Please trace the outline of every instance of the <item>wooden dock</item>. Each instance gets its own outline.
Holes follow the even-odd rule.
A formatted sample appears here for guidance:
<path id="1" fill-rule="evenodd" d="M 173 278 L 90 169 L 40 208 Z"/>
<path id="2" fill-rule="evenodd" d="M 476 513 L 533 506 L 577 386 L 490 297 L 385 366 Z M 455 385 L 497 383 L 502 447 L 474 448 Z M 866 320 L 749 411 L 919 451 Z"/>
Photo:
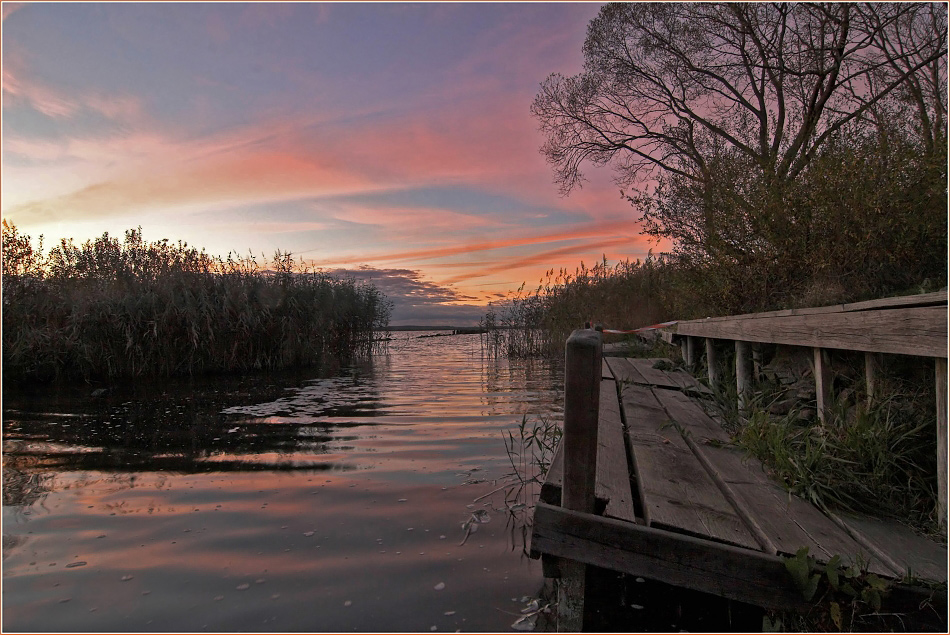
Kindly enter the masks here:
<path id="1" fill-rule="evenodd" d="M 918 535 L 900 523 L 847 513 L 825 513 L 771 481 L 761 464 L 735 447 L 730 438 L 698 402 L 710 390 L 687 373 L 653 359 L 603 358 L 599 334 L 583 329 L 572 334 L 567 347 L 564 437 L 555 455 L 535 511 L 531 547 L 532 555 L 543 559 L 546 576 L 562 578 L 558 630 L 582 630 L 584 565 L 592 565 L 776 610 L 804 610 L 808 606 L 785 567 L 784 557 L 793 556 L 803 546 L 822 565 L 838 555 L 845 566 L 851 564 L 895 582 L 896 595 L 920 591 L 900 581 L 947 583 L 947 546 Z M 935 603 L 946 604 L 946 585 Z"/>

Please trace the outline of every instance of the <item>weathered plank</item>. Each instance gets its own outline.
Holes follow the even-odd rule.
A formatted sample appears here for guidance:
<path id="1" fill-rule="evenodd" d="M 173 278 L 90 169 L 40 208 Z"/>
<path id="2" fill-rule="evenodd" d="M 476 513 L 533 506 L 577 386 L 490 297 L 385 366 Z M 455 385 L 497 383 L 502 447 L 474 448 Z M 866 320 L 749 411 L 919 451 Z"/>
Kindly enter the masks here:
<path id="1" fill-rule="evenodd" d="M 611 370 L 606 358 L 602 358 L 602 367 L 601 378 L 604 380 L 613 380 L 614 376 Z"/>
<path id="2" fill-rule="evenodd" d="M 619 398 L 617 394 L 615 381 L 601 381 L 597 468 L 597 494 L 608 501 L 603 515 L 631 522 L 636 522 L 629 476 L 630 472 L 625 445 Z"/>
<path id="3" fill-rule="evenodd" d="M 628 384 L 623 390 L 623 406 L 641 500 L 647 523 L 653 527 L 661 527 L 755 549 L 759 549 L 759 544 L 676 429 L 670 425 L 670 420 L 651 389 Z"/>
<path id="4" fill-rule="evenodd" d="M 800 610 L 804 608 L 801 594 L 794 586 L 781 558 L 742 548 L 587 514 L 577 513 L 539 502 L 535 511 L 532 539 L 532 549 L 542 553 L 573 559 L 589 564 L 644 577 L 680 587 L 693 589 L 778 610 Z"/>
<path id="5" fill-rule="evenodd" d="M 933 306 L 857 311 L 841 311 L 803 315 L 753 317 L 680 322 L 675 325 L 677 334 L 726 339 L 817 347 L 947 358 L 947 307 Z"/>
<path id="6" fill-rule="evenodd" d="M 610 368 L 615 379 L 620 382 L 626 383 L 643 384 L 647 383 L 645 378 L 638 372 L 631 359 L 625 358 L 610 358 L 604 360 Z"/>
<path id="7" fill-rule="evenodd" d="M 619 401 L 613 381 L 605 380 L 601 382 L 600 413 L 598 420 L 598 452 L 596 468 L 595 496 L 598 508 L 604 508 L 604 515 L 636 523 L 629 477 L 629 471 L 622 426 Z M 560 504 L 563 481 L 563 442 L 557 448 L 541 491 L 540 500 L 552 504 Z"/>
<path id="8" fill-rule="evenodd" d="M 656 396 L 672 420 L 676 421 L 689 445 L 757 539 L 764 551 L 792 556 L 802 547 L 808 547 L 811 555 L 824 564 L 835 555 L 840 555 L 845 563 L 870 563 L 870 570 L 881 575 L 893 576 L 895 572 L 880 562 L 868 557 L 868 550 L 844 532 L 830 519 L 809 503 L 790 494 L 771 480 L 758 460 L 745 455 L 731 444 L 728 436 L 714 420 L 708 416 L 696 402 L 681 394 L 670 391 L 657 391 Z"/>
<path id="9" fill-rule="evenodd" d="M 665 359 L 644 359 L 631 359 L 630 361 L 635 368 L 644 378 L 647 384 L 661 388 L 674 389 L 680 389 L 684 386 L 677 381 L 667 372 L 653 367 L 658 362 L 663 362 L 672 365 L 672 361 Z"/>
<path id="10" fill-rule="evenodd" d="M 891 308 L 910 308 L 914 307 L 948 305 L 948 291 L 940 291 L 931 293 L 906 296 L 891 297 L 852 303 L 830 305 L 818 307 L 810 307 L 725 316 L 710 317 L 698 320 L 681 321 L 677 324 L 688 324 L 700 322 L 709 322 L 759 318 L 766 317 L 779 317 L 813 315 L 842 312 L 864 311 Z M 674 333 L 678 333 L 675 325 L 669 329 Z"/>
<path id="11" fill-rule="evenodd" d="M 930 581 L 944 582 L 948 580 L 947 560 L 948 552 L 946 547 L 913 532 L 909 527 L 894 521 L 888 521 L 850 513 L 837 513 L 832 516 L 859 542 L 878 558 L 887 563 L 892 570 L 900 577 L 909 575 Z"/>
<path id="12" fill-rule="evenodd" d="M 948 301 L 948 291 L 939 291 L 930 293 L 891 297 L 852 303 L 847 303 L 843 305 L 843 311 L 859 311 L 902 307 L 907 308 L 914 307 L 942 305 L 947 307 Z"/>
<path id="13" fill-rule="evenodd" d="M 693 376 L 681 370 L 664 371 L 653 367 L 658 362 L 673 363 L 669 360 L 664 358 L 613 358 L 608 361 L 616 379 L 624 382 L 645 385 L 656 386 L 664 388 L 684 390 L 701 394 L 711 394 L 711 390 L 697 381 Z"/>

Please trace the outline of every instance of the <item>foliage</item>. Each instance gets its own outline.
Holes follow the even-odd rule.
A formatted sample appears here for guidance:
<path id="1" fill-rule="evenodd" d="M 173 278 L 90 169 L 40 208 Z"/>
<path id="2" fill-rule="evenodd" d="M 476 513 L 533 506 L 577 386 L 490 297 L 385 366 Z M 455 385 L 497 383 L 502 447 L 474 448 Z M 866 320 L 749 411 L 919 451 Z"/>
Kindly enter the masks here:
<path id="1" fill-rule="evenodd" d="M 541 150 L 555 167 L 557 180 L 567 192 L 580 183 L 582 163 L 612 164 L 621 183 L 632 184 L 667 172 L 704 184 L 715 178 L 709 163 L 724 152 L 737 152 L 768 184 L 793 182 L 829 139 L 855 123 L 874 125 L 874 117 L 898 114 L 919 137 L 946 143 L 946 5 L 936 4 L 632 3 L 611 3 L 590 23 L 584 49 L 584 72 L 571 78 L 553 74 L 543 84 L 531 108 L 548 140 Z"/>
<path id="2" fill-rule="evenodd" d="M 531 107 L 547 140 L 541 150 L 555 169 L 555 177 L 565 193 L 582 184 L 584 164 L 613 166 L 619 184 L 632 190 L 626 197 L 643 217 L 645 234 L 674 243 L 666 262 L 665 291 L 652 291 L 645 296 L 667 311 L 660 319 L 678 319 L 825 304 L 939 289 L 946 284 L 947 188 L 947 10 L 945 4 L 890 4 L 621 3 L 605 5 L 588 27 L 584 72 L 573 77 L 549 76 Z M 598 278 L 584 281 L 595 288 L 604 282 Z"/>
<path id="3" fill-rule="evenodd" d="M 387 327 L 390 306 L 378 290 L 297 266 L 289 253 L 276 253 L 272 272 L 261 268 L 253 257 L 217 259 L 182 242 L 144 242 L 140 230 L 127 231 L 123 242 L 106 234 L 80 246 L 64 239 L 47 254 L 31 246 L 30 237 L 19 234 L 15 226 L 3 221 L 3 367 L 7 378 L 43 380 L 160 376 L 287 367 L 317 363 L 324 355 L 355 352 L 372 347 L 374 331 Z"/>
<path id="4" fill-rule="evenodd" d="M 583 326 L 585 322 L 599 323 L 611 328 L 624 328 L 654 323 L 669 312 L 670 295 L 675 292 L 674 270 L 664 259 L 651 255 L 644 260 L 624 261 L 611 267 L 605 260 L 588 269 L 582 262 L 572 275 L 563 269 L 557 273 L 548 271 L 533 293 L 525 293 L 524 286 L 497 308 L 501 315 L 492 307 L 482 322 L 497 349 L 503 348 L 507 356 L 518 357 L 562 355 L 564 343 L 573 329 Z"/>
<path id="5" fill-rule="evenodd" d="M 785 395 L 771 391 L 761 383 L 744 414 L 735 409 L 735 384 L 725 379 L 721 382 L 726 392 L 718 396 L 720 416 L 738 444 L 763 463 L 772 476 L 793 493 L 823 508 L 840 508 L 894 516 L 924 531 L 936 531 L 936 521 L 932 513 L 936 506 L 936 459 L 931 442 L 936 424 L 933 392 L 929 388 L 913 391 L 894 387 L 869 407 L 862 401 L 840 400 L 831 407 L 826 422 L 820 422 L 814 412 L 814 402 L 801 404 L 783 416 L 771 415 L 770 406 Z"/>
<path id="6" fill-rule="evenodd" d="M 946 182 L 946 147 L 928 155 L 894 131 L 885 139 L 851 129 L 850 134 L 829 140 L 794 182 L 781 188 L 770 186 L 738 152 L 722 153 L 709 166 L 718 178 L 702 186 L 678 175 L 663 176 L 652 195 L 637 194 L 627 197 L 642 211 L 646 233 L 674 240 L 671 262 L 677 266 L 690 296 L 704 298 L 707 315 L 731 314 L 800 306 L 811 306 L 880 297 L 908 291 L 932 291 L 946 284 Z"/>
<path id="7" fill-rule="evenodd" d="M 784 558 L 785 567 L 805 601 L 813 604 L 813 609 L 803 618 L 809 625 L 808 630 L 831 631 L 850 631 L 860 622 L 881 613 L 882 605 L 891 585 L 876 575 L 854 564 L 843 568 L 840 555 L 835 555 L 822 567 L 817 566 L 815 559 L 808 554 L 808 547 L 801 547 L 795 556 Z"/>

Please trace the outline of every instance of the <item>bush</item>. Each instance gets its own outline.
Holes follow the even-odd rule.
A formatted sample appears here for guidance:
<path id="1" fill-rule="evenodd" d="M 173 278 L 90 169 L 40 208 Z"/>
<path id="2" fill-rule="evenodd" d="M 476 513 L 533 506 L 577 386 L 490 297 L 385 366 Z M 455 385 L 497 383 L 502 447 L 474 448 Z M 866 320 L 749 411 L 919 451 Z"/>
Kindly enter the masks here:
<path id="1" fill-rule="evenodd" d="M 375 331 L 387 328 L 391 306 L 378 289 L 296 266 L 290 254 L 277 252 L 274 271 L 263 270 L 253 258 L 215 258 L 184 243 L 144 242 L 140 230 L 127 231 L 123 242 L 106 234 L 80 246 L 64 239 L 44 257 L 41 246 L 34 251 L 29 236 L 20 235 L 14 225 L 3 222 L 3 365 L 5 378 L 49 380 L 185 375 L 197 373 L 273 369 L 319 363 L 322 357 L 367 351 L 373 344 Z"/>

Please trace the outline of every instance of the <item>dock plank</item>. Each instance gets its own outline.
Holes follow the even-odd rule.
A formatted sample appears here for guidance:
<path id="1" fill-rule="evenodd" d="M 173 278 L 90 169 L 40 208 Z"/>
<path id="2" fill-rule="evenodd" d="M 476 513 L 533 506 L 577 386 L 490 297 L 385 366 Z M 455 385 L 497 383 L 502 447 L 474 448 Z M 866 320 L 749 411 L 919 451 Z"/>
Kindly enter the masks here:
<path id="1" fill-rule="evenodd" d="M 626 452 L 620 406 L 615 381 L 601 381 L 600 407 L 598 433 L 597 477 L 595 496 L 599 495 L 608 501 L 603 515 L 636 523 L 629 474 L 629 465 Z"/>
<path id="2" fill-rule="evenodd" d="M 890 561 L 891 567 L 897 570 L 899 577 L 909 573 L 914 577 L 941 582 L 948 582 L 948 548 L 915 533 L 909 528 L 902 524 L 850 513 L 836 513 L 834 518 L 857 539 L 879 557 Z"/>
<path id="3" fill-rule="evenodd" d="M 654 368 L 654 364 L 661 361 L 671 364 L 670 360 L 660 359 L 645 359 L 642 358 L 629 360 L 634 367 L 644 378 L 647 383 L 653 386 L 670 389 L 680 389 L 682 386 L 665 371 Z"/>
<path id="4" fill-rule="evenodd" d="M 645 378 L 636 370 L 629 358 L 620 358 L 614 357 L 609 359 L 605 358 L 604 361 L 610 368 L 615 379 L 618 381 L 626 383 L 643 384 L 647 383 Z"/>
<path id="5" fill-rule="evenodd" d="M 892 577 L 896 573 L 885 561 L 839 528 L 836 523 L 811 504 L 787 492 L 770 478 L 758 460 L 747 456 L 732 445 L 728 435 L 696 402 L 680 393 L 669 391 L 657 391 L 656 395 L 671 419 L 677 422 L 691 448 L 711 473 L 713 478 L 767 551 L 784 555 L 793 555 L 802 547 L 809 547 L 809 554 L 823 564 L 838 554 L 846 564 L 866 564 L 871 572 Z"/>
<path id="6" fill-rule="evenodd" d="M 883 308 L 875 310 L 838 311 L 814 314 L 732 319 L 703 320 L 678 322 L 674 327 L 676 334 L 751 342 L 761 342 L 802 346 L 947 358 L 948 326 L 947 307 L 938 305 L 906 308 Z"/>
<path id="7" fill-rule="evenodd" d="M 604 508 L 604 515 L 630 522 L 636 522 L 629 476 L 630 472 L 626 452 L 619 403 L 614 380 L 602 380 L 601 385 L 600 410 L 598 421 L 598 450 L 596 470 L 595 497 Z M 549 504 L 560 505 L 563 482 L 563 444 L 559 444 L 554 456 L 541 491 L 540 499 Z"/>
<path id="8" fill-rule="evenodd" d="M 758 550 L 760 545 L 676 429 L 670 425 L 670 419 L 650 388 L 627 384 L 622 395 L 628 434 L 636 471 L 636 478 L 647 523 L 653 527 L 661 527 Z"/>

